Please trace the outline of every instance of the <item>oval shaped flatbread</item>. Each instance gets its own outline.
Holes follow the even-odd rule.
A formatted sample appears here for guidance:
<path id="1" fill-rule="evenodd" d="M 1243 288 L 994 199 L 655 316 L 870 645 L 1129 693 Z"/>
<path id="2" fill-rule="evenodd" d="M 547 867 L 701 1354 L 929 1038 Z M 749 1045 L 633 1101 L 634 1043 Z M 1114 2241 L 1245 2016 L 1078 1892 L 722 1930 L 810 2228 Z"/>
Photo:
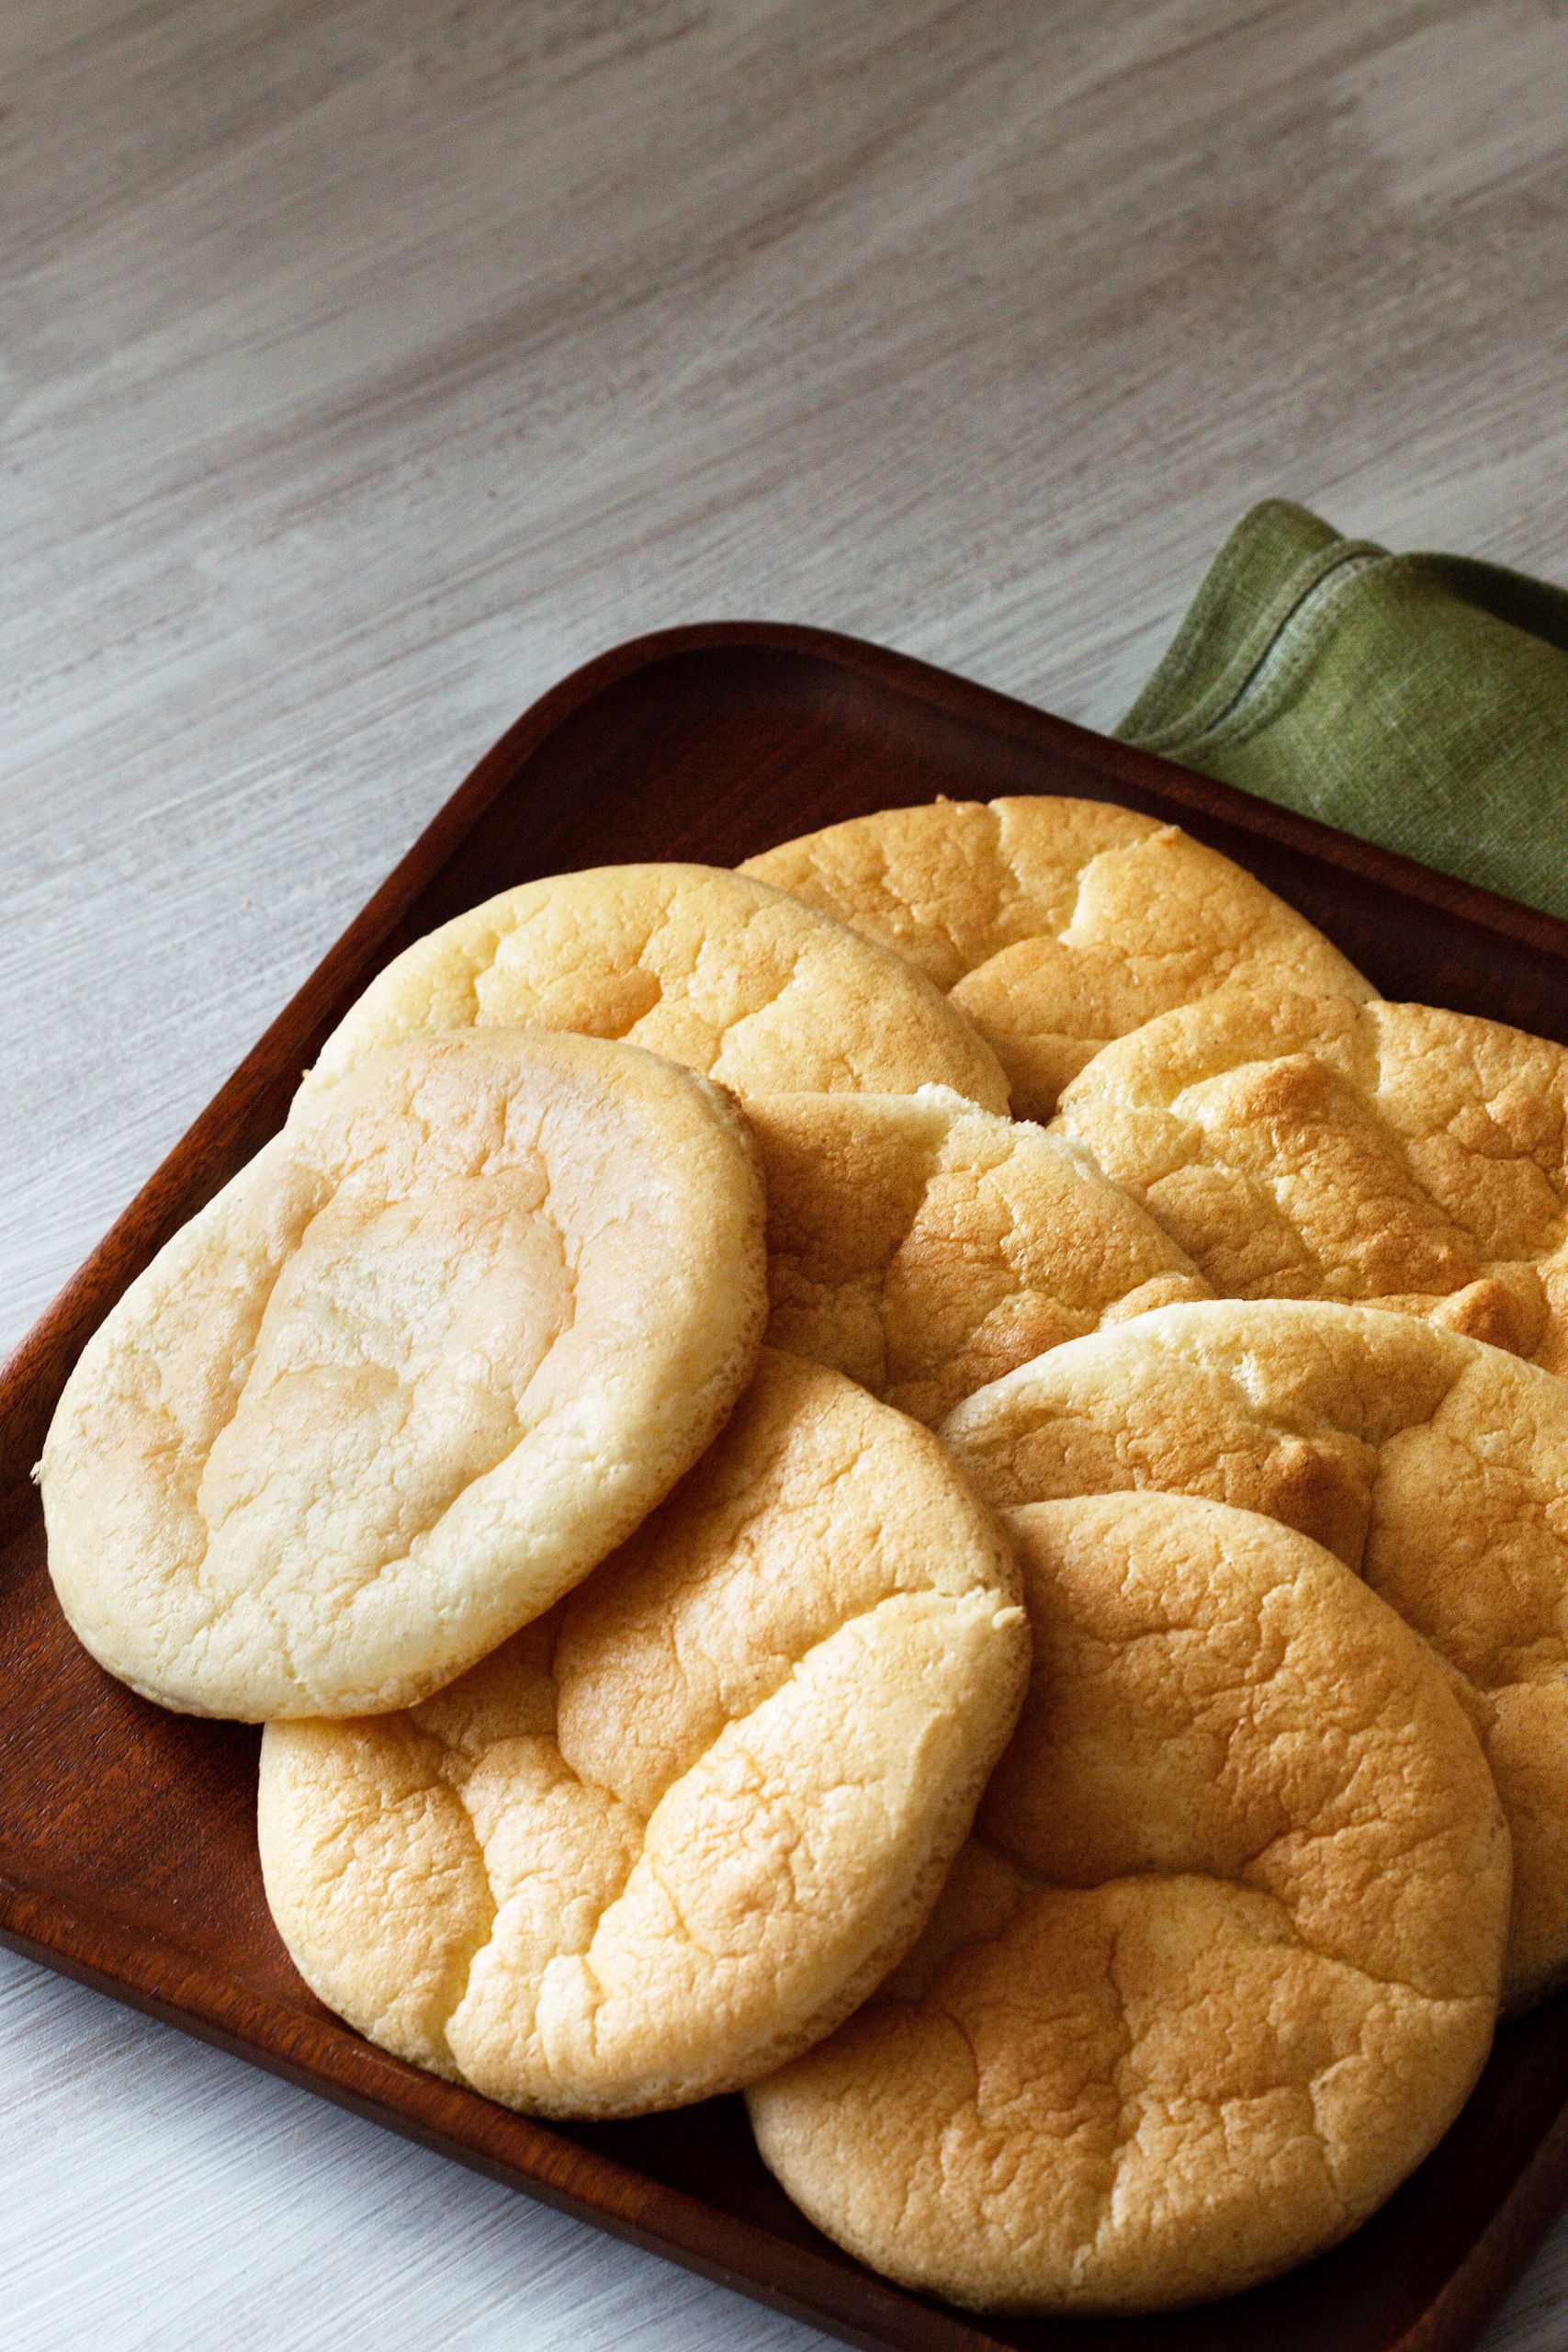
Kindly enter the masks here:
<path id="1" fill-rule="evenodd" d="M 1346 2235 L 1410 2173 L 1452 2120 L 1483 2063 L 1492 2036 L 1508 1890 L 1507 1839 L 1476 1739 L 1430 1650 L 1337 1562 L 1306 1539 L 1254 1514 L 1183 1498 L 1121 1495 L 1038 1505 L 1009 1513 L 1035 1639 L 1035 1669 L 1021 1718 L 926 1932 L 899 1970 L 840 2031 L 748 2094 L 762 2158 L 813 2222 L 852 2254 L 908 2286 L 968 2305 L 1013 2312 L 1149 2311 L 1231 2292 L 1285 2269 Z"/>
<path id="2" fill-rule="evenodd" d="M 1521 2009 L 1568 1978 L 1568 1384 L 1487 1345 L 1403 1316 L 1322 1304 L 1220 1302 L 1158 1311 L 1056 1351 L 970 1397 L 942 1430 L 987 1498 L 998 1506 L 1128 1487 L 1209 1497 L 1261 1512 L 1313 1536 L 1349 1565 L 1430 1644 L 1451 1668 L 1486 1753 L 1512 1834 L 1516 1869 L 1505 2000 Z"/>
<path id="3" fill-rule="evenodd" d="M 1008 1083 L 988 1046 L 932 986 L 899 958 L 782 893 L 722 869 L 677 863 L 611 866 L 547 877 L 504 892 L 415 943 L 381 972 L 332 1035 L 305 1085 L 311 1091 L 333 1081 L 368 1053 L 417 1035 L 484 1025 L 534 1026 L 630 1042 L 723 1082 L 744 1098 L 757 1091 L 908 1091 L 929 1082 L 947 1085 L 996 1111 L 1008 1110 Z"/>
<path id="4" fill-rule="evenodd" d="M 932 1424 L 973 1390 L 1063 1341 L 1157 1305 L 1209 1295 L 1207 1284 L 1160 1227 L 1078 1154 L 1035 1125 L 999 1118 L 942 1088 L 927 1088 L 908 1096 L 801 1094 L 751 1097 L 747 1107 L 766 1178 L 772 1344 L 837 1368 L 912 1417 Z"/>
<path id="5" fill-rule="evenodd" d="M 1568 1374 L 1568 1049 L 1490 1021 L 1425 1006 L 1233 990 L 1174 1012 L 1103 1051 L 1063 1095 L 1055 1131 L 1080 1146 L 1168 1229 L 1222 1296 L 1321 1298 L 1436 1317 L 1447 1325 Z"/>
<path id="6" fill-rule="evenodd" d="M 746 2081 L 833 2027 L 908 1946 L 929 1909 L 1018 1712 L 1029 1658 L 1016 1570 L 1002 1537 L 935 1439 L 828 1370 L 769 1351 L 721 1440 L 629 1544 L 555 1612 L 423 1707 L 357 1724 L 271 1724 L 264 1740 L 258 1826 L 268 1900 L 289 1952 L 319 1996 L 381 2046 L 528 2111 L 558 2115 L 634 2114 L 684 2103 Z"/>
<path id="7" fill-rule="evenodd" d="M 66 1616 L 95 1657 L 145 1695 L 187 1712 L 242 1717 L 367 1713 L 429 1695 L 551 1603 L 635 1528 L 706 1446 L 751 1374 L 766 1312 L 762 1195 L 751 1144 L 736 1108 L 719 1090 L 654 1057 L 595 1040 L 502 1031 L 424 1041 L 373 1059 L 321 1099 L 297 1105 L 288 1125 L 164 1250 L 110 1312 L 66 1385 L 39 1466 L 52 1578 Z"/>
<path id="8" fill-rule="evenodd" d="M 1375 991 L 1314 927 L 1243 869 L 1178 829 L 1103 802 L 1039 795 L 982 803 L 943 801 L 852 819 L 761 854 L 740 869 L 836 916 L 906 957 L 946 992 L 992 1047 L 1008 1076 L 1020 1116 L 1048 1117 L 1062 1089 L 1104 1044 L 1158 1014 L 1241 978 L 1366 1000 Z"/>

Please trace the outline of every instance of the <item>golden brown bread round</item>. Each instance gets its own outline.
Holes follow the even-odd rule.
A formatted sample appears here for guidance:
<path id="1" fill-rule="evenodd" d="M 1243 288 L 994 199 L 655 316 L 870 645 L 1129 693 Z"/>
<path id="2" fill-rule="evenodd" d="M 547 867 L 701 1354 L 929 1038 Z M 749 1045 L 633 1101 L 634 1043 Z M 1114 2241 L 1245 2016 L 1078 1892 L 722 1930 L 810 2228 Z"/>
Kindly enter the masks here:
<path id="1" fill-rule="evenodd" d="M 1256 1515 L 1184 1498 L 1121 1495 L 1038 1505 L 1009 1514 L 1034 1634 L 1036 1664 L 1021 1721 L 926 1932 L 899 1970 L 840 2031 L 748 2094 L 762 2157 L 815 2223 L 864 2261 L 913 2289 L 999 2312 L 1156 2310 L 1240 2290 L 1341 2239 L 1392 2192 L 1453 2120 L 1490 2047 L 1508 1894 L 1508 1846 L 1491 1781 L 1465 1716 L 1430 1651 L 1345 1568 L 1307 1539 Z"/>
<path id="2" fill-rule="evenodd" d="M 535 1026 L 630 1042 L 721 1081 L 743 1098 L 758 1091 L 909 1091 L 926 1083 L 945 1084 L 997 1111 L 1008 1110 L 1008 1084 L 990 1049 L 936 989 L 897 956 L 764 884 L 722 869 L 675 863 L 609 866 L 547 877 L 503 892 L 418 941 L 382 971 L 333 1033 L 305 1083 L 308 1091 L 332 1083 L 366 1054 L 412 1036 L 479 1025 Z"/>
<path id="3" fill-rule="evenodd" d="M 1209 1295 L 1207 1284 L 1161 1229 L 1078 1154 L 1034 1125 L 1000 1118 L 934 1086 L 907 1096 L 803 1094 L 752 1096 L 747 1110 L 761 1153 L 767 1193 L 772 1343 L 839 1369 L 914 1418 L 933 1423 L 971 1391 L 1062 1341 L 1158 1304 Z"/>
<path id="4" fill-rule="evenodd" d="M 1231 989 L 1167 1015 L 1104 1050 L 1063 1095 L 1055 1131 L 1078 1144 L 1168 1230 L 1222 1296 L 1325 1298 L 1422 1314 L 1568 1374 L 1568 1049 L 1496 1023 L 1430 1007 Z"/>
<path id="5" fill-rule="evenodd" d="M 838 917 L 910 960 L 951 999 L 992 1046 L 1011 1084 L 1013 1107 L 1021 1117 L 1048 1117 L 1061 1089 L 1102 1046 L 1157 1014 L 1245 977 L 1274 986 L 1371 997 L 1372 989 L 1314 928 L 1235 864 L 1179 831 L 1106 802 L 1033 795 L 983 803 L 943 801 L 849 820 L 750 858 L 740 869 Z"/>
<path id="6" fill-rule="evenodd" d="M 525 2110 L 559 2115 L 636 2114 L 699 2098 L 746 2081 L 832 2028 L 905 1951 L 927 1914 L 1017 1713 L 1029 1660 L 1016 1569 L 1000 1532 L 935 1438 L 832 1372 L 769 1351 L 721 1439 L 629 1544 L 550 1616 L 413 1713 L 357 1723 L 271 1724 L 264 1740 L 258 1823 L 267 1896 L 288 1950 L 319 1996 L 383 2047 Z"/>
<path id="7" fill-rule="evenodd" d="M 1505 1996 L 1513 2009 L 1530 2005 L 1568 1977 L 1568 1384 L 1485 1344 L 1404 1316 L 1318 1303 L 1224 1301 L 1158 1311 L 1057 1351 L 975 1395 L 943 1424 L 942 1433 L 993 1505 L 1132 1488 L 1210 1497 L 1267 1514 L 1314 1537 L 1359 1572 L 1449 1663 L 1494 1771 L 1512 1836 L 1516 1871 Z"/>
<path id="8" fill-rule="evenodd" d="M 296 1105 L 287 1127 L 154 1259 L 90 1340 L 62 1396 L 39 1465 L 51 1576 L 67 1618 L 98 1660 L 144 1694 L 180 1710 L 244 1718 L 368 1713 L 427 1696 L 550 1604 L 634 1528 L 705 1447 L 751 1374 L 766 1312 L 762 1194 L 750 1135 L 723 1091 L 636 1048 L 541 1032 L 494 1031 L 424 1041 L 368 1060 L 336 1090 Z"/>

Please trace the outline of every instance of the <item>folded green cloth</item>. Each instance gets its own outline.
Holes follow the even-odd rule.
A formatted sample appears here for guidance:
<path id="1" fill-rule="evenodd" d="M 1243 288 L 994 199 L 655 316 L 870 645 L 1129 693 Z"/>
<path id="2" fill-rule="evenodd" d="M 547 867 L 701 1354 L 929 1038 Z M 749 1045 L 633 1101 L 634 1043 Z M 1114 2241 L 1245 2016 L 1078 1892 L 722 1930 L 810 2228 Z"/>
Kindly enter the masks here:
<path id="1" fill-rule="evenodd" d="M 1247 513 L 1219 553 L 1159 667 L 1116 731 L 1120 738 L 1559 916 L 1568 917 L 1568 593 L 1492 564 L 1435 554 L 1399 555 L 1340 535 L 1303 507 L 1270 500 Z"/>

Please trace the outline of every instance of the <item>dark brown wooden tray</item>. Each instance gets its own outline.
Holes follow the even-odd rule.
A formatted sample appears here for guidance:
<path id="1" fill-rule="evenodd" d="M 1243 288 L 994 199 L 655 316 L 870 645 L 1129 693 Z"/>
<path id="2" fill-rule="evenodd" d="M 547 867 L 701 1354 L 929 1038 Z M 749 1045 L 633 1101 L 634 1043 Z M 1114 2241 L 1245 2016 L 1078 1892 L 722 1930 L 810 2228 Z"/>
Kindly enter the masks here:
<path id="1" fill-rule="evenodd" d="M 5 1637 L 0 1661 L 0 1939 L 31 1956 L 518 2188 L 863 2346 L 968 2352 L 1001 2346 L 1063 2352 L 1449 2352 L 1468 2342 L 1523 2267 L 1568 2193 L 1568 2000 L 1506 2030 L 1461 2122 L 1405 2188 L 1343 2248 L 1268 2290 L 1159 2322 L 1024 2324 L 976 2321 L 884 2285 L 824 2242 L 790 2207 L 757 2161 L 738 2099 L 615 2128 L 546 2129 L 382 2055 L 321 2008 L 294 1973 L 265 1913 L 253 1830 L 256 1733 L 175 1716 L 141 1702 L 97 1669 L 69 1634 L 47 1584 L 39 1507 L 28 1476 L 65 1375 L 94 1326 L 157 1249 L 279 1125 L 301 1069 L 369 976 L 412 936 L 506 885 L 552 871 L 611 861 L 674 856 L 728 865 L 794 833 L 855 813 L 932 797 L 1063 791 L 1112 800 L 1181 824 L 1247 865 L 1320 924 L 1385 991 L 1503 1018 L 1568 1042 L 1568 927 L 903 657 L 826 633 L 764 624 L 722 624 L 649 637 L 603 656 L 547 695 L 488 753 L 0 1373 L 0 1549 Z"/>

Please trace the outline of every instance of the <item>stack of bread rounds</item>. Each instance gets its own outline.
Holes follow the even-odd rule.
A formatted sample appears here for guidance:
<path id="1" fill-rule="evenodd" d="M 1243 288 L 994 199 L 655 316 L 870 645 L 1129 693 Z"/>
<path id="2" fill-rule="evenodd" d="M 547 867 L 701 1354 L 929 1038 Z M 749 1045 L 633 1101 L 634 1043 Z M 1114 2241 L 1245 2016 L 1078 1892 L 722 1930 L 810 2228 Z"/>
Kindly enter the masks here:
<path id="1" fill-rule="evenodd" d="M 1425 2158 L 1469 2095 L 1498 2018 L 1568 1979 L 1568 1052 L 1491 1023 L 1381 1000 L 1333 945 L 1247 874 L 1173 827 L 1093 801 L 1018 798 L 883 811 L 771 850 L 738 873 L 679 863 L 598 868 L 511 888 L 406 949 L 341 1020 L 276 1136 L 173 1239 L 111 1311 L 67 1383 L 39 1464 L 52 1577 L 68 1620 L 103 1666 L 162 1705 L 263 1724 L 257 1835 L 272 1917 L 305 1982 L 348 2023 L 397 2056 L 534 2115 L 625 2118 L 744 2090 L 762 2158 L 818 2227 L 898 2282 L 1005 2312 L 1147 2312 L 1237 2291 L 1342 2239 Z"/>

